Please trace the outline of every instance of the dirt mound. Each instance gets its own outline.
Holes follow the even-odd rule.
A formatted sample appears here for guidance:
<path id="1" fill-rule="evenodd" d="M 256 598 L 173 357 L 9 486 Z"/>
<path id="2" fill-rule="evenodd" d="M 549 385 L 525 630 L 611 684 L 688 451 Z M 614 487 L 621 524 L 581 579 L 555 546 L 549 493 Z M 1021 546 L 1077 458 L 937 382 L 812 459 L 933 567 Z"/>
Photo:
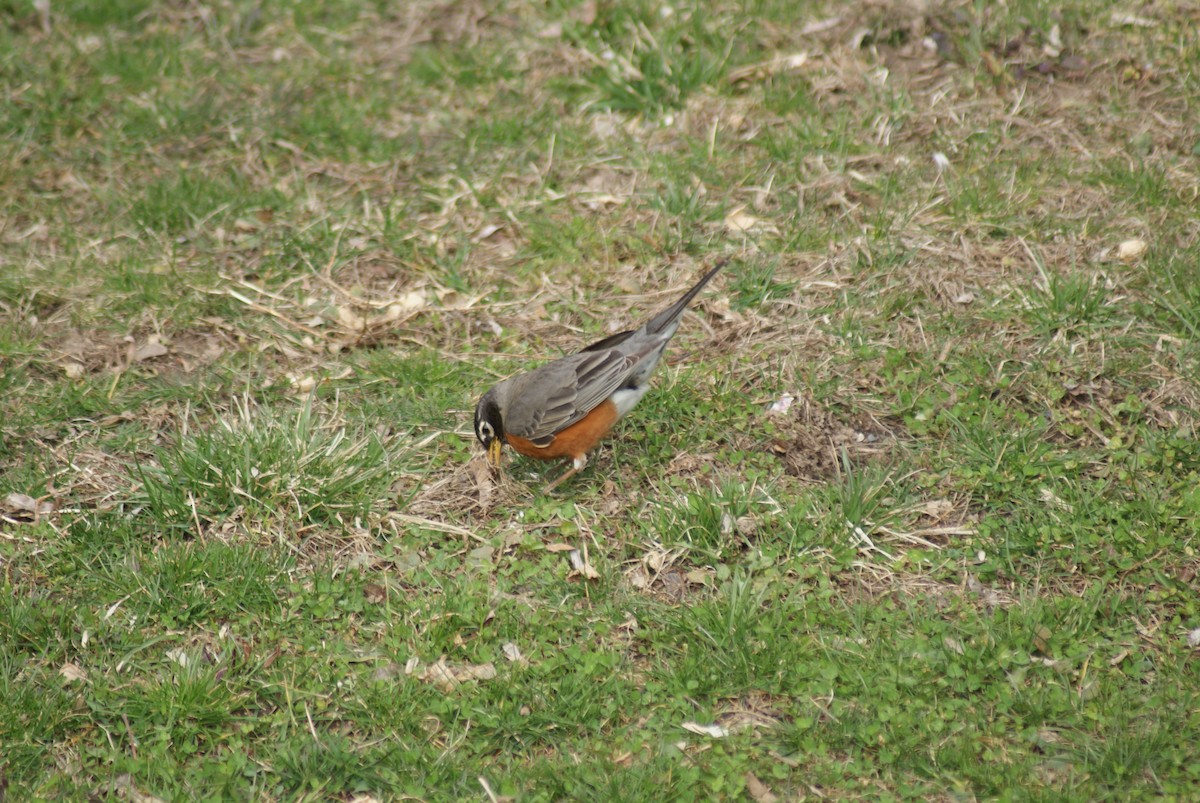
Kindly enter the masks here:
<path id="1" fill-rule="evenodd" d="M 825 482 L 837 476 L 841 469 L 842 453 L 854 464 L 890 452 L 897 440 L 896 434 L 880 421 L 865 415 L 843 416 L 829 406 L 818 403 L 807 395 L 793 401 L 786 410 L 771 413 L 776 432 L 767 444 L 768 450 L 779 457 L 787 474 L 809 482 Z"/>

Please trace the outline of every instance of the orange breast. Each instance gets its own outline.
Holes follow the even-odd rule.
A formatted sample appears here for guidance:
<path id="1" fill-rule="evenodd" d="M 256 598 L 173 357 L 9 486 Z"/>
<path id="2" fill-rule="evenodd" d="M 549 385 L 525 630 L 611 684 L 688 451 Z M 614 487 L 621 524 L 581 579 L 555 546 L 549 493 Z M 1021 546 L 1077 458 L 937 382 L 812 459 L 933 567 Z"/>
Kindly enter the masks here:
<path id="1" fill-rule="evenodd" d="M 610 430 L 619 417 L 616 406 L 611 400 L 606 400 L 580 420 L 557 433 L 552 443 L 544 447 L 539 447 L 528 440 L 511 434 L 506 434 L 505 441 L 516 451 L 524 456 L 545 460 L 567 457 L 574 458 L 581 457 L 597 445 Z"/>

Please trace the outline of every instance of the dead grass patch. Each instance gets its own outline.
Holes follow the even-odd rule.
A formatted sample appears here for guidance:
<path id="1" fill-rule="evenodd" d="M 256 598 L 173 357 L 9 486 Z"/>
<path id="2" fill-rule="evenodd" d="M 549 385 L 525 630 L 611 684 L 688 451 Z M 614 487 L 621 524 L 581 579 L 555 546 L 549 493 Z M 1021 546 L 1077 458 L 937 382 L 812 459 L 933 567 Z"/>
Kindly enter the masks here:
<path id="1" fill-rule="evenodd" d="M 624 572 L 624 583 L 637 593 L 646 595 L 672 605 L 680 604 L 693 595 L 710 593 L 716 575 L 711 568 L 688 568 L 679 562 L 685 557 L 687 550 L 682 548 L 666 549 L 656 545 L 649 545 L 642 555 L 628 565 Z"/>
<path id="2" fill-rule="evenodd" d="M 443 524 L 450 524 L 453 519 L 479 520 L 487 517 L 492 510 L 513 498 L 513 484 L 501 477 L 497 477 L 483 455 L 476 455 L 467 464 L 449 469 L 440 476 L 427 484 L 418 492 L 409 506 L 409 510 L 414 514 Z"/>
<path id="3" fill-rule="evenodd" d="M 837 478 L 844 469 L 842 459 L 843 454 L 854 463 L 873 460 L 890 452 L 898 441 L 895 431 L 876 418 L 866 415 L 844 418 L 828 408 L 819 404 L 807 393 L 796 400 L 789 411 L 773 417 L 776 434 L 765 446 L 765 450 L 779 458 L 787 474 L 807 483 L 822 483 Z"/>
<path id="4" fill-rule="evenodd" d="M 736 699 L 729 700 L 718 709 L 715 721 L 730 733 L 749 732 L 756 737 L 762 737 L 767 732 L 787 723 L 791 718 L 786 712 L 792 702 L 789 698 L 778 697 L 765 692 L 751 692 Z"/>
<path id="5" fill-rule="evenodd" d="M 839 593 L 848 601 L 878 602 L 885 599 L 892 599 L 903 604 L 917 599 L 939 611 L 948 611 L 958 606 L 965 605 L 989 611 L 1010 606 L 1017 602 L 1016 581 L 994 581 L 985 583 L 979 580 L 968 565 L 963 568 L 960 582 L 948 582 L 923 571 L 917 571 L 861 560 L 855 564 L 853 572 L 839 574 L 835 580 L 839 587 Z"/>
<path id="6" fill-rule="evenodd" d="M 137 327 L 134 332 L 125 335 L 102 329 L 70 329 L 52 346 L 53 360 L 70 379 L 92 374 L 122 373 L 136 368 L 156 375 L 189 374 L 213 364 L 226 354 L 237 349 L 236 336 L 216 326 L 208 325 L 167 335 Z"/>

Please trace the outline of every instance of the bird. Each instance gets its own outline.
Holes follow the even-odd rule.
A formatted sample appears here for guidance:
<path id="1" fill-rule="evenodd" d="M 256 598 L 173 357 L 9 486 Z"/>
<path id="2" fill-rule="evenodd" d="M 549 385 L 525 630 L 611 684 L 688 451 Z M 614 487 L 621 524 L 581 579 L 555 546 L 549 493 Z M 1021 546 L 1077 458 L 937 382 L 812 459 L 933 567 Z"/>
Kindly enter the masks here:
<path id="1" fill-rule="evenodd" d="M 474 411 L 474 433 L 485 450 L 489 463 L 498 470 L 504 444 L 523 456 L 543 460 L 570 458 L 572 467 L 545 487 L 546 494 L 587 466 L 588 453 L 606 436 L 616 422 L 631 410 L 648 390 L 651 376 L 690 302 L 727 263 L 721 260 L 674 304 L 654 315 L 640 327 L 609 336 L 571 354 L 505 379 L 484 392 Z"/>

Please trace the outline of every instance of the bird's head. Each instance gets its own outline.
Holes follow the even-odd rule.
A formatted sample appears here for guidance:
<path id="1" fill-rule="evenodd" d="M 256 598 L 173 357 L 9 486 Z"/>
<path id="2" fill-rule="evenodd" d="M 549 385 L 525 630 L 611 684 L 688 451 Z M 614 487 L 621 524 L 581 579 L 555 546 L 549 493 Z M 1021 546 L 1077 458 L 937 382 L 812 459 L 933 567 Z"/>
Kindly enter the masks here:
<path id="1" fill-rule="evenodd" d="M 490 463 L 495 467 L 499 468 L 504 440 L 503 421 L 494 388 L 487 392 L 480 400 L 476 407 L 474 417 L 474 428 L 476 436 L 485 449 Z"/>

